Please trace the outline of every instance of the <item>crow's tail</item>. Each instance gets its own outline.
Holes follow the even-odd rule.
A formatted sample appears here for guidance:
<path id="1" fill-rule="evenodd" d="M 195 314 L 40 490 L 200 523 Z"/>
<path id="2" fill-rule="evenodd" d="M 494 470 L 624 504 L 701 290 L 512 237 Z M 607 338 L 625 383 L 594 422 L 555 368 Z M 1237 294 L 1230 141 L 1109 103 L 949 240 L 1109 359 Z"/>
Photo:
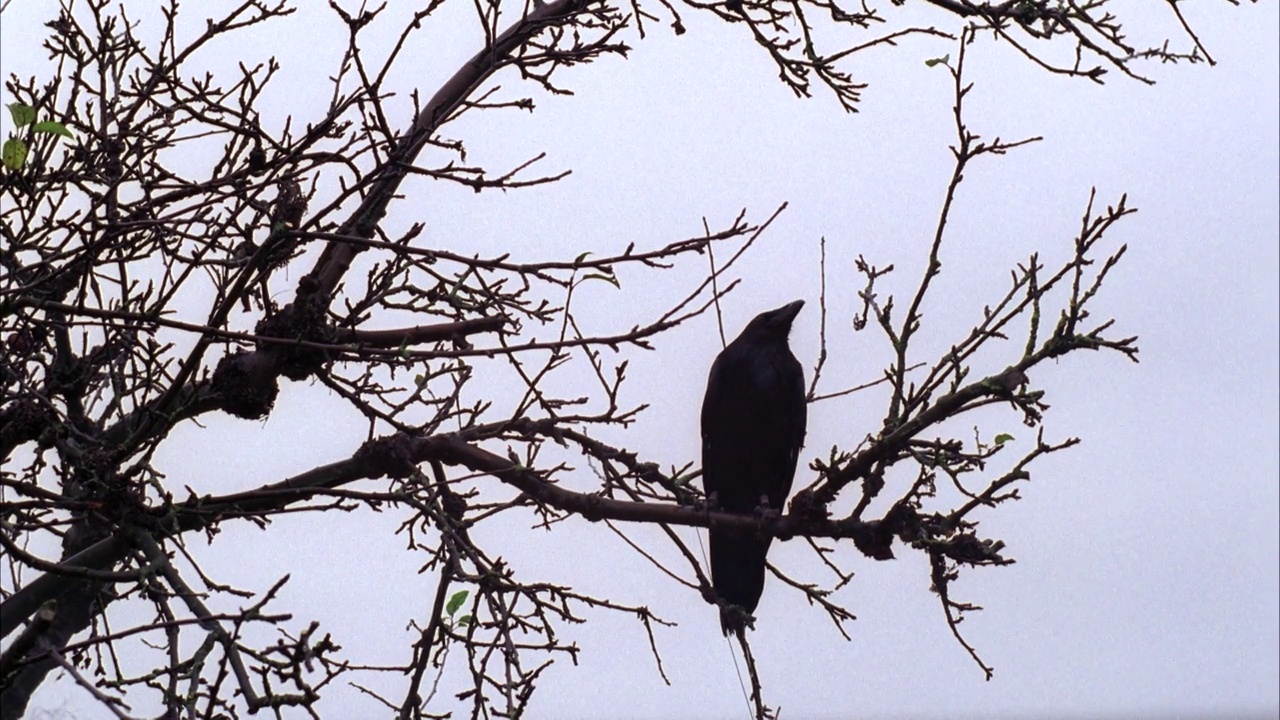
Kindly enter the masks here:
<path id="1" fill-rule="evenodd" d="M 732 529 L 713 529 L 709 534 L 712 583 L 720 602 L 720 617 L 722 630 L 727 637 L 731 633 L 741 636 L 747 628 L 753 628 L 753 615 L 763 591 L 767 554 L 772 538 L 762 537 L 755 532 Z"/>

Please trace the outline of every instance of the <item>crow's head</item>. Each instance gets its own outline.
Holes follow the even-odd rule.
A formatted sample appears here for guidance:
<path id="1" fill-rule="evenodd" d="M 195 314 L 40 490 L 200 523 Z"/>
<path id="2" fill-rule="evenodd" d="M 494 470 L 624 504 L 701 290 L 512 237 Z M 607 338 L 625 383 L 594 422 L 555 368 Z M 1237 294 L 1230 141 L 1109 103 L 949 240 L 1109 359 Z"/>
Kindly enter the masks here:
<path id="1" fill-rule="evenodd" d="M 746 327 L 740 337 L 749 338 L 754 341 L 780 341 L 785 342 L 791 329 L 792 323 L 804 304 L 804 300 L 797 300 L 786 305 L 757 315 Z"/>

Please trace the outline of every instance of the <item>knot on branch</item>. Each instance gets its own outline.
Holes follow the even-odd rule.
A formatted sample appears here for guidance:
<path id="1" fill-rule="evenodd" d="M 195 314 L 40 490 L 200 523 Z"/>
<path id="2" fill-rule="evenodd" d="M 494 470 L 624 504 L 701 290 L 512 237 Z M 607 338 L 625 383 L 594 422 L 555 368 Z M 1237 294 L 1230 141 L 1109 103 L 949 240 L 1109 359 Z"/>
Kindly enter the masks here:
<path id="1" fill-rule="evenodd" d="M 911 510 L 910 519 L 903 522 L 899 534 L 902 540 L 935 556 L 946 557 L 958 563 L 970 565 L 1011 565 L 1015 560 L 1001 556 L 1000 552 L 1005 546 L 1004 541 L 978 538 L 972 531 L 975 526 L 970 523 L 964 523 L 958 528 L 947 518 L 937 514 L 925 517 Z"/>
<path id="2" fill-rule="evenodd" d="M 1016 390 L 1029 382 L 1029 378 L 1023 371 L 1015 366 L 1010 366 L 1000 373 L 983 381 L 983 386 L 991 391 L 993 395 L 1006 399 L 1013 399 Z"/>
<path id="3" fill-rule="evenodd" d="M 1015 563 L 1013 559 L 1003 557 L 999 552 L 1005 547 L 1005 543 L 999 540 L 981 539 L 971 534 L 966 533 L 947 540 L 942 544 L 941 553 L 957 562 L 972 565 L 1005 565 Z"/>
<path id="4" fill-rule="evenodd" d="M 605 518 L 602 509 L 602 499 L 600 495 L 596 494 L 587 495 L 580 513 L 585 520 L 592 522 L 597 522 Z"/>
<path id="5" fill-rule="evenodd" d="M 397 434 L 387 437 L 372 439 L 363 444 L 352 458 L 367 472 L 369 478 L 388 477 L 395 479 L 402 479 L 410 477 L 418 470 L 414 459 L 414 441 L 405 434 Z"/>
<path id="6" fill-rule="evenodd" d="M 4 451 L 2 456 L 7 457 L 11 449 L 26 442 L 37 439 L 43 431 L 52 424 L 43 405 L 31 398 L 23 398 L 11 402 L 0 411 L 0 448 Z"/>
<path id="7" fill-rule="evenodd" d="M 841 521 L 841 525 L 852 524 L 855 531 L 851 533 L 854 544 L 865 556 L 880 561 L 895 559 L 891 546 L 895 537 L 912 544 L 922 533 L 922 518 L 911 505 L 899 501 L 885 515 L 882 519 L 862 522 L 852 518 Z"/>
<path id="8" fill-rule="evenodd" d="M 894 525 L 890 521 L 888 516 L 883 520 L 874 520 L 863 523 L 859 532 L 854 533 L 852 537 L 855 547 L 867 557 L 880 561 L 891 560 L 895 558 L 892 549 L 892 541 L 896 534 Z"/>
<path id="9" fill-rule="evenodd" d="M 276 233 L 282 230 L 290 230 L 295 229 L 299 226 L 308 207 L 307 198 L 296 179 L 287 176 L 277 184 L 277 196 L 272 206 L 271 213 L 272 232 Z"/>
<path id="10" fill-rule="evenodd" d="M 261 419 L 270 412 L 279 391 L 276 371 L 266 354 L 254 352 L 241 351 L 227 356 L 219 362 L 212 379 L 212 390 L 219 399 L 222 409 L 229 414 L 245 419 Z"/>
<path id="11" fill-rule="evenodd" d="M 806 488 L 795 494 L 789 504 L 790 512 L 798 517 L 806 524 L 824 521 L 829 518 L 830 512 L 827 507 L 827 502 L 823 500 L 813 488 Z"/>
<path id="12" fill-rule="evenodd" d="M 460 524 L 463 520 L 468 509 L 468 504 L 466 498 L 454 491 L 444 482 L 436 484 L 439 491 L 441 507 L 448 518 L 455 524 Z"/>
<path id="13" fill-rule="evenodd" d="M 119 488 L 122 483 L 119 477 L 118 470 L 111 453 L 96 444 L 81 445 L 77 448 L 73 459 L 69 464 L 71 471 L 71 481 L 67 486 L 69 494 L 78 499 L 101 501 L 112 491 Z"/>
<path id="14" fill-rule="evenodd" d="M 278 340 L 299 341 L 322 344 L 333 344 L 338 336 L 336 330 L 326 322 L 325 306 L 311 297 L 288 305 L 277 313 L 260 321 L 255 329 L 260 338 L 257 349 L 271 352 L 278 372 L 291 380 L 301 381 L 317 373 L 332 358 L 327 350 L 306 346 L 296 343 L 282 343 Z"/>

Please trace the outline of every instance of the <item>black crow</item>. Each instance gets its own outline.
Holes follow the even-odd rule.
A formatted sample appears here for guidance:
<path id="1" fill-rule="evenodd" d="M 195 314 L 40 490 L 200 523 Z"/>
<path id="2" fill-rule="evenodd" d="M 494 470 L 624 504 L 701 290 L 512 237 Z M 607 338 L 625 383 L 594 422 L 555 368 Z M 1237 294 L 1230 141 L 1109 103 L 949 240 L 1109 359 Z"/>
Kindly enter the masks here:
<path id="1" fill-rule="evenodd" d="M 701 417 L 703 484 L 711 508 L 740 514 L 766 510 L 781 511 L 790 491 L 799 454 L 806 432 L 806 407 L 803 369 L 788 347 L 790 326 L 804 303 L 800 300 L 756 316 L 733 342 L 720 353 L 711 367 Z M 723 634 L 743 634 L 763 592 L 766 558 L 772 539 L 755 531 L 711 527 L 709 534 L 712 584 L 719 599 Z"/>

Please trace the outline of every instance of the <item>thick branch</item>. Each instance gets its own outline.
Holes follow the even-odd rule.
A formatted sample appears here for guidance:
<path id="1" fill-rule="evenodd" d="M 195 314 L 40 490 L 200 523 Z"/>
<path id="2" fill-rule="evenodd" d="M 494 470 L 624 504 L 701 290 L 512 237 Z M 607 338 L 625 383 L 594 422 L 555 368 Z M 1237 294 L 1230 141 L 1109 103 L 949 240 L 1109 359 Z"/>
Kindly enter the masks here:
<path id="1" fill-rule="evenodd" d="M 492 45 L 479 51 L 444 84 L 421 110 L 410 129 L 361 204 L 336 232 L 370 239 L 418 154 L 438 128 L 484 80 L 501 67 L 508 57 L 532 36 L 549 26 L 562 23 L 580 11 L 585 4 L 584 0 L 557 0 L 546 4 L 535 4 L 533 12 L 496 38 Z M 300 284 L 299 298 L 315 294 L 326 297 L 333 293 L 361 248 L 353 244 L 335 242 L 326 246 L 307 282 Z"/>

